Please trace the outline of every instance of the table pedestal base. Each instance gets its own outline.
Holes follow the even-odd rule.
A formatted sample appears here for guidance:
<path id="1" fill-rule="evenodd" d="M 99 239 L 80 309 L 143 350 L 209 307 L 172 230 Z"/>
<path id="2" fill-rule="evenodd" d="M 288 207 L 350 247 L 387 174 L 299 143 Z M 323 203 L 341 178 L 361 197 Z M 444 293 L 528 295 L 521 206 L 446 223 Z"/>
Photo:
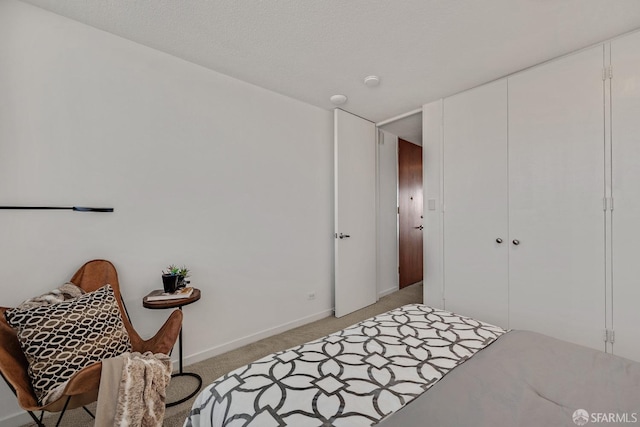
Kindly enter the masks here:
<path id="1" fill-rule="evenodd" d="M 198 384 L 194 391 L 185 397 L 177 401 L 165 404 L 166 408 L 178 405 L 187 401 L 194 396 L 200 391 L 202 384 L 202 378 L 198 374 L 187 372 L 177 372 L 179 373 L 172 374 L 172 378 L 183 376 L 189 376 L 198 379 Z"/>

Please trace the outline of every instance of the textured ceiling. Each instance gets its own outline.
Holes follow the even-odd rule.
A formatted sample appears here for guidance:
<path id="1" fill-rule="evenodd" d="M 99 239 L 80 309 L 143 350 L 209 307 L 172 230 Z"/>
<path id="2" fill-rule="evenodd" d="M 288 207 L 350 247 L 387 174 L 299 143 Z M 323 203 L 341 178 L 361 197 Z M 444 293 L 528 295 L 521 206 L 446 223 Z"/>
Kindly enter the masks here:
<path id="1" fill-rule="evenodd" d="M 26 2 L 245 81 L 326 109 L 334 108 L 328 98 L 334 94 L 346 94 L 349 100 L 341 108 L 376 122 L 419 108 L 422 104 L 449 95 L 640 27 L 640 0 L 234 0 L 22 0 Z M 380 75 L 381 85 L 371 90 L 362 83 L 365 76 Z"/>

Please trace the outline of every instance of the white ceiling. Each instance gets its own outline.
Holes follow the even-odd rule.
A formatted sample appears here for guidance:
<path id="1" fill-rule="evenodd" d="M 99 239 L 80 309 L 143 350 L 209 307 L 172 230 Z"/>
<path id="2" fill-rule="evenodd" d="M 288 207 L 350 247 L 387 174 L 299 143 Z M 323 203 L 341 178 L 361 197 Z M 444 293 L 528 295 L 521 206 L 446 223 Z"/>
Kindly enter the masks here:
<path id="1" fill-rule="evenodd" d="M 134 0 L 22 0 L 34 5 L 248 82 L 326 109 L 333 109 L 329 96 L 343 93 L 349 99 L 341 108 L 376 122 L 413 110 L 426 103 L 640 27 L 640 0 Z M 381 85 L 370 89 L 362 83 L 368 75 L 380 75 Z"/>

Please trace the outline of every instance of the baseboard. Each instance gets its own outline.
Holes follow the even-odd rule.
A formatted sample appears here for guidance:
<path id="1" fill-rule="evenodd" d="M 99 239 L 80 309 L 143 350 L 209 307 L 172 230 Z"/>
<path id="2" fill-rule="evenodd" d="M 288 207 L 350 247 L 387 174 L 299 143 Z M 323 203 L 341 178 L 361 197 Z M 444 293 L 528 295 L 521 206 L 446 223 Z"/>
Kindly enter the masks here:
<path id="1" fill-rule="evenodd" d="M 0 427 L 19 427 L 33 422 L 33 419 L 29 416 L 27 412 L 21 411 L 0 419 Z"/>
<path id="2" fill-rule="evenodd" d="M 379 299 L 392 293 L 397 291 L 398 289 L 398 287 L 397 286 L 378 292 L 378 299 Z"/>
<path id="3" fill-rule="evenodd" d="M 240 338 L 188 356 L 185 356 L 184 361 L 185 366 L 205 360 L 260 340 L 289 330 L 327 317 L 333 315 L 334 310 L 333 308 L 308 316 L 271 328 Z M 177 362 L 174 362 L 174 367 L 177 367 Z"/>

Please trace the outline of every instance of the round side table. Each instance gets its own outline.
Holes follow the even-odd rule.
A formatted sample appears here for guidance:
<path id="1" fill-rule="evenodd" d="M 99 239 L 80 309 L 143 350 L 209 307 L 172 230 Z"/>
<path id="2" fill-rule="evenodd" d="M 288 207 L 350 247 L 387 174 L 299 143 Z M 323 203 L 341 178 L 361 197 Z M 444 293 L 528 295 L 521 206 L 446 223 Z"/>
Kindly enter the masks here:
<path id="1" fill-rule="evenodd" d="M 201 291 L 195 287 L 190 297 L 170 300 L 149 301 L 148 298 L 151 293 L 143 298 L 143 307 L 150 309 L 162 309 L 177 308 L 182 310 L 182 307 L 193 303 L 197 301 L 201 298 Z M 179 347 L 179 373 L 172 373 L 172 377 L 189 376 L 197 379 L 198 384 L 195 390 L 185 397 L 177 401 L 166 404 L 166 407 L 171 407 L 185 402 L 194 396 L 200 391 L 202 384 L 202 379 L 197 373 L 185 372 L 183 370 L 183 360 L 182 337 L 182 327 L 179 333 L 178 343 Z"/>

